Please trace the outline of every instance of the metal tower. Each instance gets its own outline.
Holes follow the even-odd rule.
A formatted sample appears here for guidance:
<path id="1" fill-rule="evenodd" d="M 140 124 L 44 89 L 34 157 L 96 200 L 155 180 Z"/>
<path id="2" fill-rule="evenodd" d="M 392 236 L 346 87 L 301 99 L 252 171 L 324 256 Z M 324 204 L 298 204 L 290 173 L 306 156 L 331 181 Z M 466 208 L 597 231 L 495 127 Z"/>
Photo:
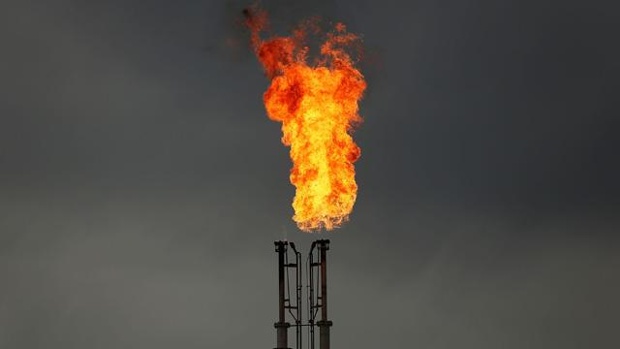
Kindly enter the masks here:
<path id="1" fill-rule="evenodd" d="M 307 322 L 303 324 L 302 315 L 302 282 L 301 253 L 297 251 L 294 243 L 285 241 L 274 241 L 278 255 L 278 275 L 279 287 L 278 320 L 275 324 L 277 335 L 277 349 L 289 349 L 288 344 L 288 328 L 292 325 L 287 321 L 287 309 L 290 318 L 294 321 L 294 326 L 296 330 L 296 349 L 302 349 L 302 327 L 308 327 L 308 349 L 315 349 L 315 327 L 319 327 L 319 349 L 330 349 L 330 329 L 332 322 L 328 320 L 327 305 L 327 254 L 330 240 L 322 239 L 313 242 L 307 260 L 307 295 L 308 299 L 307 312 Z M 291 269 L 295 276 L 295 299 L 294 306 L 291 302 L 291 291 L 289 274 Z M 294 262 L 289 262 L 288 245 L 294 251 Z M 320 310 L 320 320 L 316 321 Z"/>

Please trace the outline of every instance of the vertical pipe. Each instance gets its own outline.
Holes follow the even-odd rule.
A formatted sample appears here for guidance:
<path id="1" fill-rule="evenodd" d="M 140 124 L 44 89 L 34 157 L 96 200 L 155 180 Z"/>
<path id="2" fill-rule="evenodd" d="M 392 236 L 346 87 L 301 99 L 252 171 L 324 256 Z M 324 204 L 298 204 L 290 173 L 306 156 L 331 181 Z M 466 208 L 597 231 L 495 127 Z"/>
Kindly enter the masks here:
<path id="1" fill-rule="evenodd" d="M 283 241 L 275 241 L 276 251 L 278 254 L 278 268 L 279 290 L 279 300 L 278 304 L 279 310 L 278 322 L 274 323 L 277 333 L 277 349 L 288 349 L 288 344 L 287 331 L 290 324 L 285 321 L 285 280 L 284 276 L 285 270 L 285 255 L 287 242 Z"/>
<path id="2" fill-rule="evenodd" d="M 320 336 L 319 341 L 320 339 L 319 348 L 322 349 L 330 349 L 330 327 L 332 326 L 332 322 L 328 320 L 327 304 L 327 270 L 326 259 L 327 251 L 329 248 L 329 240 L 319 240 L 320 264 L 320 281 L 321 285 L 320 289 L 321 293 L 321 319 L 317 324 L 319 328 Z"/>
<path id="3" fill-rule="evenodd" d="M 321 285 L 321 320 L 326 322 L 327 318 L 327 287 L 326 270 L 327 272 L 326 263 L 326 252 L 327 248 L 323 240 L 319 247 L 320 255 L 320 273 L 321 281 L 320 279 Z"/>
<path id="4" fill-rule="evenodd" d="M 309 349 L 315 349 L 315 309 L 314 282 L 314 250 L 316 243 L 316 241 L 312 243 L 309 255 L 309 285 L 308 283 L 309 291 L 309 306 L 308 315 L 309 332 L 310 345 Z"/>
<path id="5" fill-rule="evenodd" d="M 296 260 L 296 293 L 296 301 L 297 312 L 296 327 L 297 345 L 297 349 L 302 349 L 302 330 L 301 326 L 302 314 L 302 286 L 301 281 L 302 283 L 301 264 L 301 254 L 295 250 Z"/>
<path id="6" fill-rule="evenodd" d="M 294 243 L 290 241 L 290 245 L 295 255 L 295 262 L 292 266 L 295 268 L 296 290 L 296 296 L 295 315 L 296 341 L 296 349 L 302 349 L 302 303 L 302 283 L 301 276 L 302 278 L 301 259 L 301 253 L 298 252 Z"/>

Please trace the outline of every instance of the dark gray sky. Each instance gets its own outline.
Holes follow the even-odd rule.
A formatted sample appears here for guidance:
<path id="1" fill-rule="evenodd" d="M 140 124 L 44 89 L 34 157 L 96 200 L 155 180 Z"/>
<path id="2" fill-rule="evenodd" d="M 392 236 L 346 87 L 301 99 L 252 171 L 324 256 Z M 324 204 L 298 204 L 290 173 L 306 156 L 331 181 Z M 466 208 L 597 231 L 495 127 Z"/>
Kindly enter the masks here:
<path id="1" fill-rule="evenodd" d="M 312 14 L 345 22 L 353 32 L 362 34 L 371 59 L 362 66 L 370 87 L 360 109 L 365 122 L 354 136 L 363 151 L 356 168 L 360 194 L 350 223 L 330 235 L 330 307 L 333 348 L 617 348 L 620 283 L 620 169 L 618 157 L 620 47 L 618 43 L 618 5 L 613 1 L 301 1 L 263 1 L 281 30 Z M 276 263 L 272 240 L 286 238 L 296 241 L 305 251 L 315 236 L 301 234 L 291 221 L 294 190 L 288 181 L 288 149 L 280 144 L 280 125 L 267 120 L 261 98 L 268 83 L 236 22 L 245 1 L 58 1 L 5 0 L 0 11 L 0 194 L 0 348 L 270 348 L 275 345 Z"/>

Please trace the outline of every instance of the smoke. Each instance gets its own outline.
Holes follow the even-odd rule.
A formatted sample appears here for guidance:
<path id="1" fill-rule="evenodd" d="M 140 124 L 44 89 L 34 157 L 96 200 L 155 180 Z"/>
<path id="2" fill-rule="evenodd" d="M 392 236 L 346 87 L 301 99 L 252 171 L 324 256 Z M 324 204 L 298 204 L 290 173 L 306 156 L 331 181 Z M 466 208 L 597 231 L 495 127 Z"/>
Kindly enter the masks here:
<path id="1" fill-rule="evenodd" d="M 219 11 L 219 16 L 208 16 L 217 22 L 217 32 L 209 28 L 206 33 L 205 46 L 208 53 L 226 59 L 239 63 L 246 62 L 252 58 L 252 53 L 247 47 L 247 30 L 244 23 L 252 9 L 263 8 L 271 17 L 269 29 L 277 32 L 288 31 L 298 25 L 300 21 L 310 17 L 320 17 L 327 22 L 331 22 L 331 18 L 343 18 L 343 14 L 337 2 L 332 0 L 326 0 L 310 1 L 306 0 L 298 1 L 277 0 L 259 1 L 250 4 L 247 0 L 226 0 L 222 5 L 214 7 L 213 11 Z"/>

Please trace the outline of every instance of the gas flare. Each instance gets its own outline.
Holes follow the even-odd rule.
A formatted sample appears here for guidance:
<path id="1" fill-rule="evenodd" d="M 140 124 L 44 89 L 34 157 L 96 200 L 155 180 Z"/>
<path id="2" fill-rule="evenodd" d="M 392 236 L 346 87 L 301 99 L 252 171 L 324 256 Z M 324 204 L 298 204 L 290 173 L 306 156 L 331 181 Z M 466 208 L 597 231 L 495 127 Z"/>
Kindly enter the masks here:
<path id="1" fill-rule="evenodd" d="M 266 13 L 260 9 L 244 10 L 246 24 L 251 31 L 251 44 L 271 83 L 263 97 L 269 119 L 282 123 L 283 144 L 290 147 L 290 154 L 293 164 L 289 179 L 297 190 L 292 204 L 295 213 L 293 219 L 301 230 L 308 232 L 324 229 L 331 230 L 338 227 L 348 219 L 357 197 L 354 163 L 360 156 L 361 152 L 351 136 L 354 127 L 362 121 L 358 113 L 358 103 L 366 87 L 363 75 L 354 66 L 354 61 L 346 50 L 359 47 L 360 40 L 358 36 L 347 32 L 344 24 L 338 22 L 320 45 L 320 53 L 313 64 L 308 64 L 309 47 L 305 44 L 309 34 L 316 35 L 320 32 L 317 20 L 306 21 L 296 28 L 290 36 L 262 39 L 261 35 L 268 24 Z"/>

